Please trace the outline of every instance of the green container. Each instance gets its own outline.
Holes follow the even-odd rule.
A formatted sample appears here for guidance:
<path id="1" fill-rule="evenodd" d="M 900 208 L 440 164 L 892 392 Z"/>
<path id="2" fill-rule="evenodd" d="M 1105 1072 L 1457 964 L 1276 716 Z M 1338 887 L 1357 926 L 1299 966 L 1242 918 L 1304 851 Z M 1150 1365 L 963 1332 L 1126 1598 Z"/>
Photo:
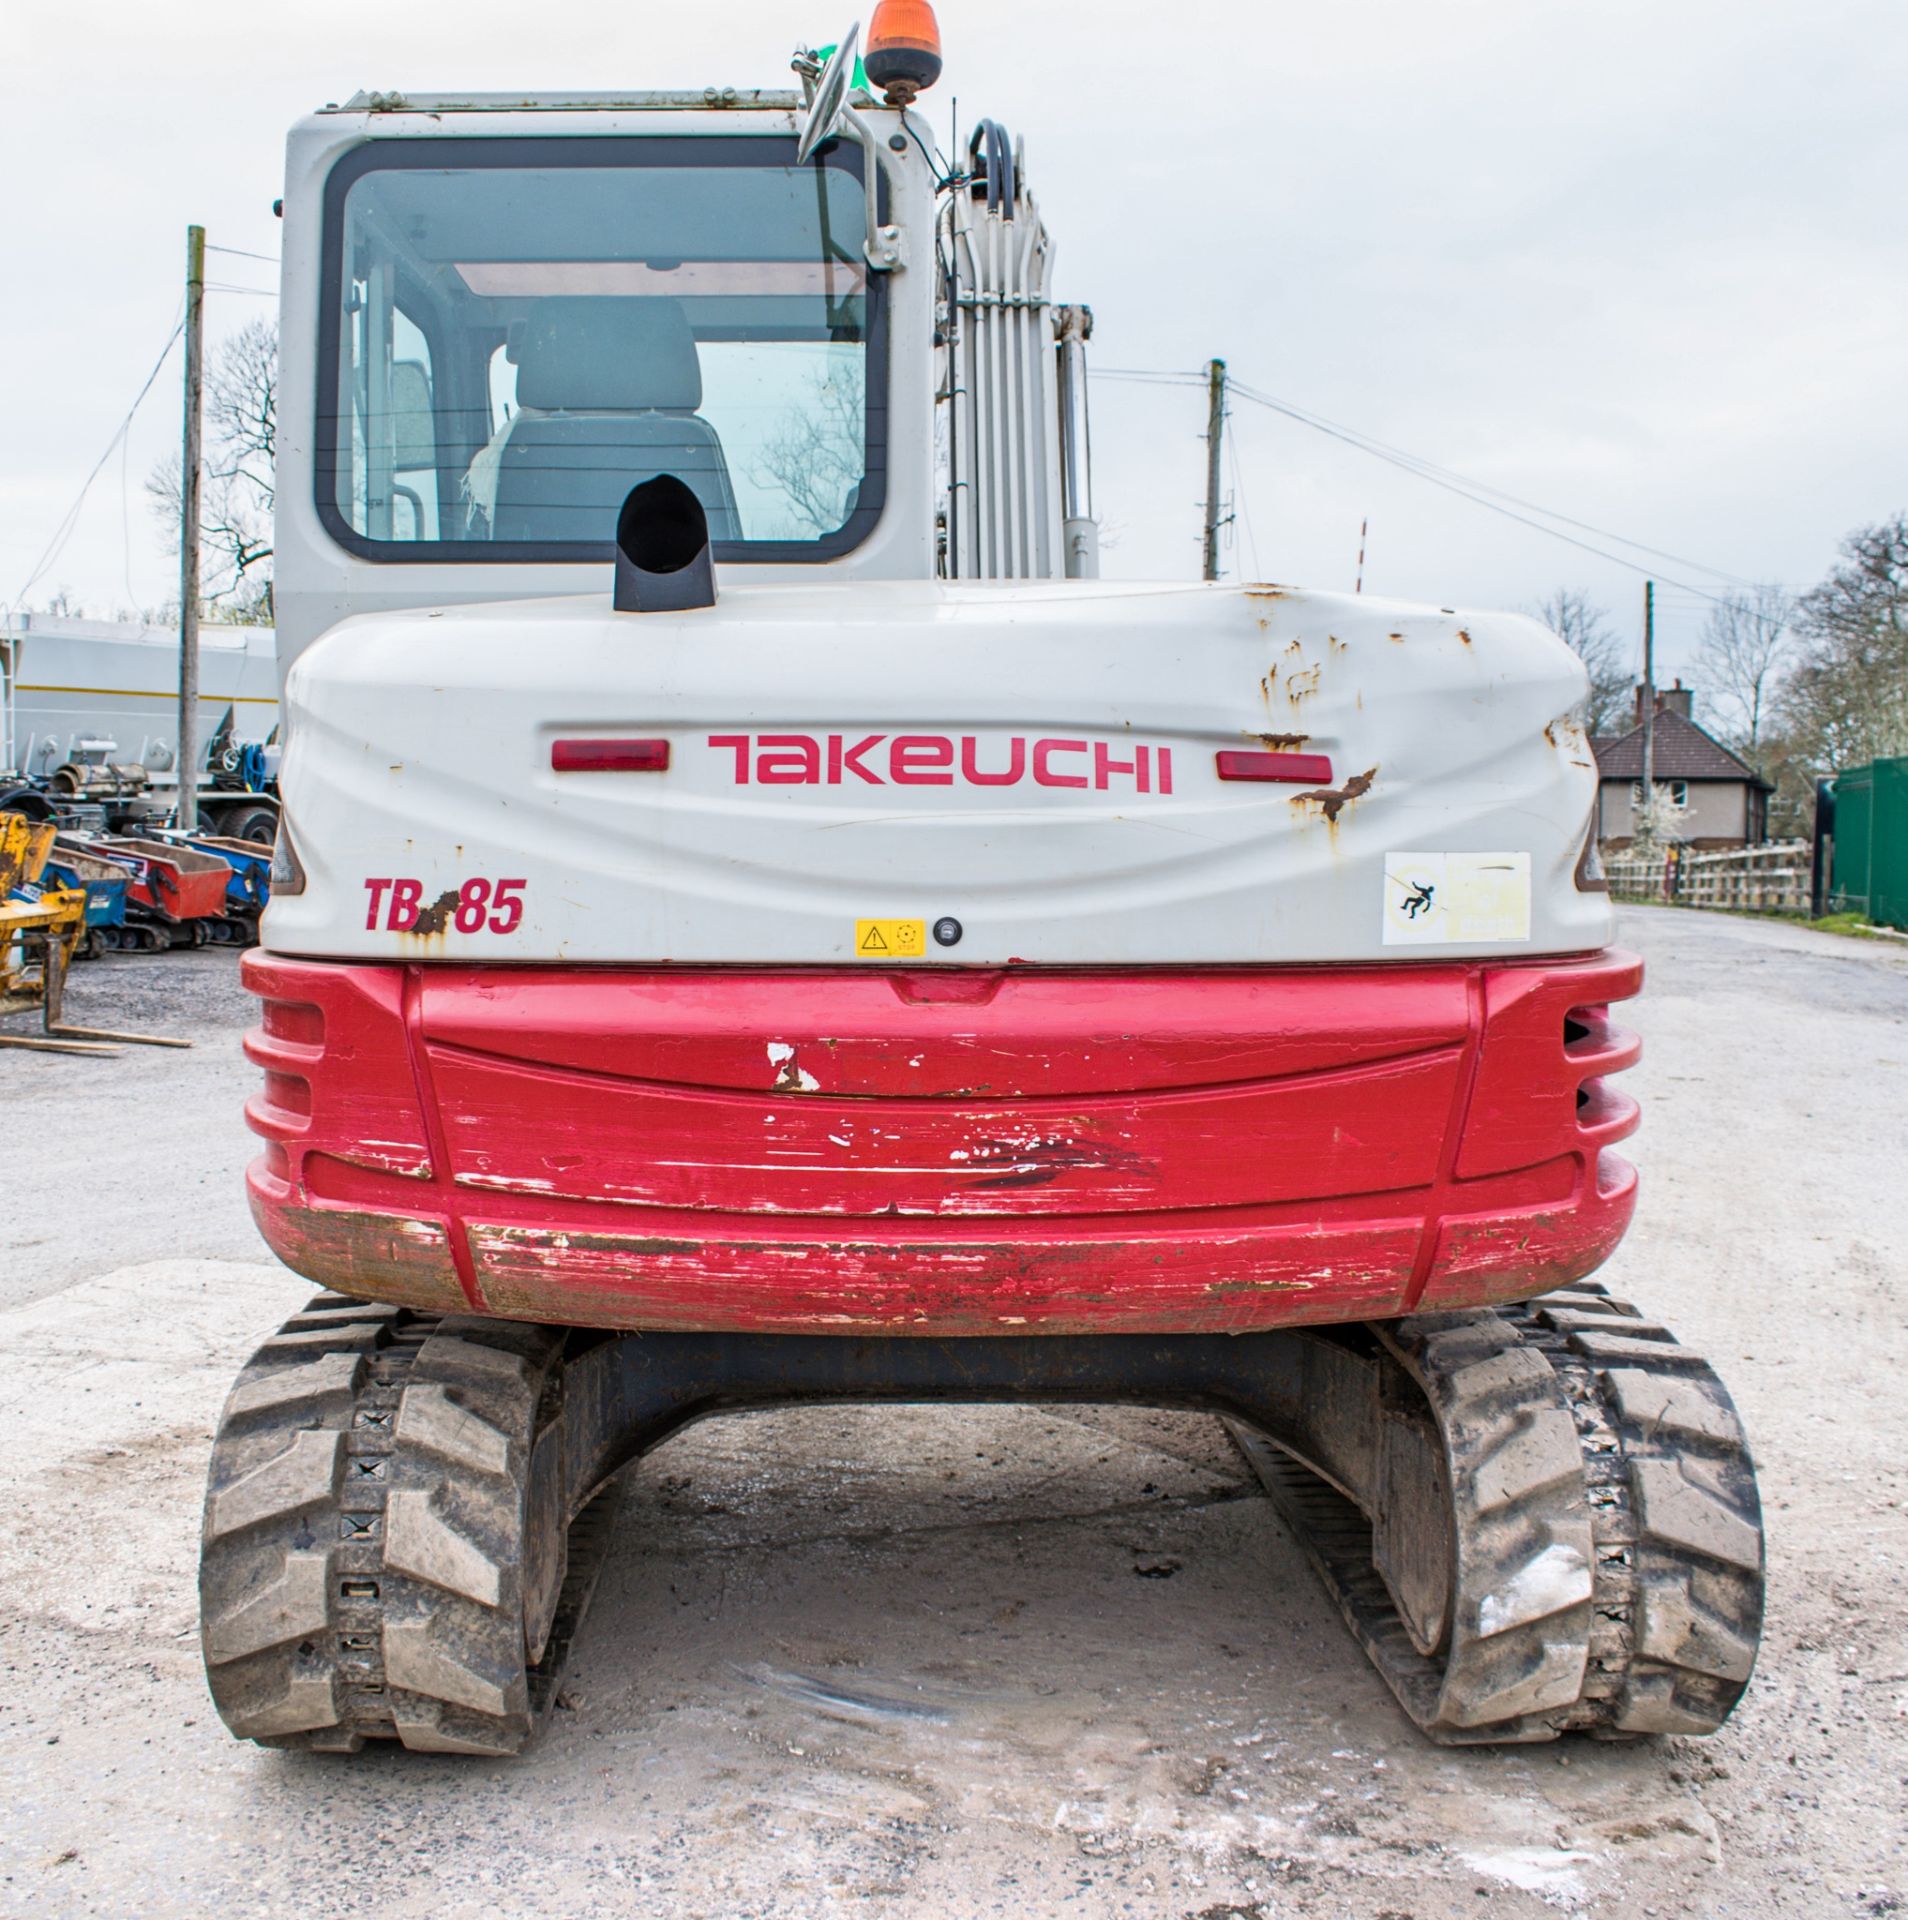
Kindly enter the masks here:
<path id="1" fill-rule="evenodd" d="M 1908 758 L 1881 759 L 1835 777 L 1835 820 L 1831 883 L 1831 911 L 1858 911 L 1874 923 L 1908 931 Z"/>

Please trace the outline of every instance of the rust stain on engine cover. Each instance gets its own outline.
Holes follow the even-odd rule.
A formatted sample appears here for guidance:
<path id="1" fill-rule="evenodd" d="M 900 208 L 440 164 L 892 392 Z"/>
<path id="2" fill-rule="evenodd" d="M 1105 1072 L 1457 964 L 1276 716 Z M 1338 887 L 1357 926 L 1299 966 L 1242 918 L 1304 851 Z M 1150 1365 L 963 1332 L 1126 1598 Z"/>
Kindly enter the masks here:
<path id="1" fill-rule="evenodd" d="M 1567 717 L 1546 723 L 1542 735 L 1550 746 L 1565 755 L 1569 764 L 1587 769 L 1595 767 L 1594 757 L 1588 757 L 1588 738 L 1583 729 L 1576 721 Z"/>
<path id="2" fill-rule="evenodd" d="M 1329 824 L 1336 825 L 1342 811 L 1365 795 L 1373 784 L 1378 770 L 1375 766 L 1365 772 L 1352 777 L 1340 788 L 1324 788 L 1305 791 L 1290 797 L 1293 805 L 1312 804 L 1318 806 Z"/>
<path id="3" fill-rule="evenodd" d="M 420 909 L 410 926 L 402 931 L 401 938 L 418 942 L 426 946 L 441 943 L 459 903 L 459 891 L 454 888 L 445 891 L 431 904 Z"/>

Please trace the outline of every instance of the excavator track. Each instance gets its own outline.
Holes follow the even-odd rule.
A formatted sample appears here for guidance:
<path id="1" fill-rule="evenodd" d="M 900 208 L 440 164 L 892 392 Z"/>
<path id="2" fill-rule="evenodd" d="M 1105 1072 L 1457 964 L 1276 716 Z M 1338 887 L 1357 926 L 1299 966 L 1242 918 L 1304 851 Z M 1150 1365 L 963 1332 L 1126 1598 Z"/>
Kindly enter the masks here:
<path id="1" fill-rule="evenodd" d="M 201 1574 L 202 1644 L 212 1695 L 231 1731 L 269 1746 L 350 1753 L 369 1739 L 395 1739 L 413 1750 L 504 1755 L 522 1750 L 545 1712 L 607 1544 L 615 1489 L 608 1486 L 569 1525 L 562 1474 L 563 1331 L 486 1319 L 447 1318 L 322 1294 L 259 1349 L 232 1388 L 215 1442 L 205 1512 Z"/>
<path id="2" fill-rule="evenodd" d="M 1762 1614 L 1762 1540 L 1752 1468 L 1733 1405 L 1705 1361 L 1635 1309 L 1586 1284 L 1509 1308 L 1242 1336 L 1009 1336 L 867 1339 L 775 1334 L 597 1333 L 319 1297 L 260 1348 L 235 1385 L 214 1443 L 201 1568 L 202 1646 L 217 1707 L 234 1733 L 269 1746 L 348 1752 L 382 1739 L 426 1752 L 520 1753 L 541 1723 L 600 1565 L 620 1469 L 697 1418 L 752 1407 L 849 1401 L 1090 1401 L 1208 1408 L 1224 1418 L 1379 1671 L 1427 1737 L 1451 1745 L 1711 1731 L 1725 1718 L 1750 1678 Z"/>
<path id="3" fill-rule="evenodd" d="M 1633 1307 L 1585 1284 L 1512 1307 L 1383 1323 L 1371 1329 L 1396 1369 L 1383 1407 L 1375 1484 L 1358 1504 L 1289 1450 L 1234 1418 L 1226 1423 L 1373 1662 L 1419 1729 L 1442 1745 L 1545 1741 L 1575 1730 L 1608 1739 L 1713 1731 L 1738 1701 L 1753 1666 L 1763 1607 L 1763 1545 L 1753 1469 L 1733 1403 L 1707 1362 Z"/>
<path id="4" fill-rule="evenodd" d="M 1503 1316 L 1546 1356 L 1562 1384 L 1579 1431 L 1598 1559 L 1599 1587 L 1586 1700 L 1604 1703 L 1579 1723 L 1624 1734 L 1707 1733 L 1721 1724 L 1740 1699 L 1753 1670 L 1764 1609 L 1764 1541 L 1753 1462 L 1731 1397 L 1703 1357 L 1599 1287 L 1585 1286 L 1506 1309 Z"/>

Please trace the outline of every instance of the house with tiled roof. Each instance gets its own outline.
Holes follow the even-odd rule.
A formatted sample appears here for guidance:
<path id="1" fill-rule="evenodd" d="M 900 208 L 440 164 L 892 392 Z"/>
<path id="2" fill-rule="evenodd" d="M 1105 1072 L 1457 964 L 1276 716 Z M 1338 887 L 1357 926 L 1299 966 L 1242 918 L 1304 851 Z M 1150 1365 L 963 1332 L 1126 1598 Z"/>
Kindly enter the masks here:
<path id="1" fill-rule="evenodd" d="M 1692 719 L 1693 692 L 1678 681 L 1672 688 L 1657 688 L 1653 746 L 1653 779 L 1686 809 L 1677 836 L 1697 850 L 1721 850 L 1765 843 L 1771 784 Z M 1635 720 L 1629 731 L 1592 740 L 1600 777 L 1598 839 L 1603 846 L 1620 850 L 1634 838 L 1637 811 L 1642 801 L 1643 747 L 1643 688 L 1635 689 Z"/>

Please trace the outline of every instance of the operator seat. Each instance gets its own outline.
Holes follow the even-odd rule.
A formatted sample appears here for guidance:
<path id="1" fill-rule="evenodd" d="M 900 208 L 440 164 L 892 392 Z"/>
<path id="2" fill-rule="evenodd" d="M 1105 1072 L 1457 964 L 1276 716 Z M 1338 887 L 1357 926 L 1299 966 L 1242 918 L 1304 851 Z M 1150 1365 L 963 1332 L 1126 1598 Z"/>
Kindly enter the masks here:
<path id="1" fill-rule="evenodd" d="M 703 387 L 697 345 L 679 302 L 667 297 L 566 297 L 541 300 L 516 351 L 518 407 L 498 462 L 491 537 L 498 541 L 607 543 L 613 539 L 619 510 L 632 487 L 665 472 L 679 477 L 704 505 L 712 540 L 741 538 L 739 520 L 718 434 L 698 413 Z"/>

